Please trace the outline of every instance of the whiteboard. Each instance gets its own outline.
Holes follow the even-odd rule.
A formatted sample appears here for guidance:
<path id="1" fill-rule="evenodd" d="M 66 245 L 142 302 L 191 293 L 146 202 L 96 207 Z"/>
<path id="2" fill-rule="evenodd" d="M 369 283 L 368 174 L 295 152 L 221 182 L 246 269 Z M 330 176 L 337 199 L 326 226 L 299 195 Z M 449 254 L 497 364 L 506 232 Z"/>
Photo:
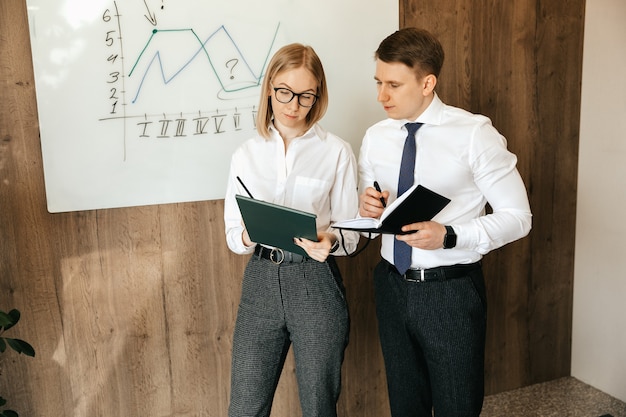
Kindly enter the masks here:
<path id="1" fill-rule="evenodd" d="M 321 125 L 349 142 L 357 153 L 365 129 L 385 116 L 376 99 L 373 54 L 381 40 L 398 28 L 398 0 L 263 0 L 233 0 L 221 1 L 177 0 L 27 0 L 47 203 L 49 213 L 219 199 L 224 197 L 230 157 L 237 146 L 255 134 L 255 117 L 262 78 L 271 55 L 286 43 L 299 42 L 313 46 L 324 63 L 330 94 L 330 105 Z"/>

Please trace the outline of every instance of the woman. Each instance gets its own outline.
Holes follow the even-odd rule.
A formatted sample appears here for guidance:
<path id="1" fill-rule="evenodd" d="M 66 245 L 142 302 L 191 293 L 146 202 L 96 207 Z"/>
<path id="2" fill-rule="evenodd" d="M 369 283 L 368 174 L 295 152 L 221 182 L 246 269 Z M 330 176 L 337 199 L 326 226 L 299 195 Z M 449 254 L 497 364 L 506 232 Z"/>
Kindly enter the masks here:
<path id="1" fill-rule="evenodd" d="M 293 345 L 302 416 L 336 417 L 336 404 L 340 392 L 341 368 L 349 331 L 349 319 L 343 282 L 333 256 L 353 251 L 358 244 L 358 233 L 344 232 L 343 237 L 329 227 L 333 221 L 354 217 L 358 210 L 356 159 L 349 144 L 336 136 L 325 131 L 317 124 L 327 109 L 328 95 L 323 67 L 315 51 L 309 46 L 291 44 L 282 48 L 273 56 L 264 79 L 257 120 L 257 135 L 240 146 L 233 154 L 225 202 L 225 221 L 227 242 L 230 249 L 237 254 L 253 254 L 244 273 L 241 298 L 234 334 L 229 417 L 269 416 L 276 388 L 289 347 Z M 286 255 L 275 258 L 272 249 L 251 241 L 235 201 L 235 194 L 247 194 L 246 188 L 255 198 L 317 214 L 317 242 L 304 239 L 293 240 L 307 253 L 307 257 Z"/>

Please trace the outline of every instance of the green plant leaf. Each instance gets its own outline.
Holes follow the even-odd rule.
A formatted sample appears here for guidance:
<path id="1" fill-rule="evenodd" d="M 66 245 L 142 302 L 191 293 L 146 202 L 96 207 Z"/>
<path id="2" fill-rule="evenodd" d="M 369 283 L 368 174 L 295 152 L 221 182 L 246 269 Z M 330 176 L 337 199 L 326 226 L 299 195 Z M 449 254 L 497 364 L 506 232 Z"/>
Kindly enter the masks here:
<path id="1" fill-rule="evenodd" d="M 13 324 L 13 322 L 10 316 L 6 313 L 2 311 L 0 311 L 0 328 L 4 328 L 8 326 L 12 326 Z"/>
<path id="2" fill-rule="evenodd" d="M 0 327 L 4 328 L 4 330 L 7 330 L 14 326 L 20 319 L 20 313 L 16 308 L 8 312 L 10 313 L 5 313 L 4 311 L 0 311 Z"/>
<path id="3" fill-rule="evenodd" d="M 6 349 L 6 344 L 4 338 L 0 337 L 0 353 L 3 353 Z"/>
<path id="4" fill-rule="evenodd" d="M 6 404 L 6 400 L 2 397 L 0 395 L 0 406 L 4 406 Z"/>
<path id="5" fill-rule="evenodd" d="M 19 353 L 22 353 L 28 356 L 34 357 L 35 353 L 34 348 L 28 343 L 20 339 L 4 338 L 7 344 L 15 351 Z"/>
<path id="6" fill-rule="evenodd" d="M 19 417 L 18 413 L 12 410 L 4 410 L 0 415 L 0 417 Z"/>
<path id="7" fill-rule="evenodd" d="M 12 320 L 12 325 L 8 327 L 5 327 L 5 330 L 16 325 L 19 321 L 21 316 L 20 311 L 16 309 L 13 309 L 8 313 Z"/>

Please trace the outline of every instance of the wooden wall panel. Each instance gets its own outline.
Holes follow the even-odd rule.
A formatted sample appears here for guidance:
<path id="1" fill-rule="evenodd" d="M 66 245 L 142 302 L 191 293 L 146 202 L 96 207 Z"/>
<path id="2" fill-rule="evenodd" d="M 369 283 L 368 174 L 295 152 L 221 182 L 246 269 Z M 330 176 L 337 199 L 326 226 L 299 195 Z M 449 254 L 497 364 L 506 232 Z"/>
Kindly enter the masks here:
<path id="1" fill-rule="evenodd" d="M 167 342 L 171 357 L 169 365 L 172 381 L 172 410 L 174 414 L 186 415 L 193 412 L 203 415 L 227 415 L 227 404 L 223 399 L 228 397 L 230 362 L 230 349 L 240 281 L 232 278 L 242 273 L 243 262 L 236 257 L 220 257 L 221 251 L 213 250 L 213 239 L 208 237 L 223 235 L 223 224 L 212 217 L 212 213 L 217 213 L 222 209 L 217 202 L 181 204 L 161 206 L 160 211 L 164 285 L 164 302 L 167 320 Z"/>
<path id="2" fill-rule="evenodd" d="M 472 77 L 475 76 L 470 66 L 472 62 L 471 58 L 474 52 L 471 38 L 474 28 L 471 14 L 473 9 L 470 1 L 461 0 L 426 1 L 414 0 L 400 0 L 400 27 L 414 26 L 424 28 L 436 35 L 444 47 L 445 61 L 436 89 L 438 93 L 448 104 L 453 105 L 463 106 L 470 102 L 472 93 L 471 86 Z"/>
<path id="3" fill-rule="evenodd" d="M 24 316 L 11 335 L 30 341 L 38 352 L 34 359 L 8 352 L 0 356 L 0 392 L 22 416 L 225 416 L 228 404 L 232 334 L 246 257 L 233 255 L 224 244 L 223 201 L 216 201 L 51 214 L 47 212 L 25 0 L 1 0 L 0 5 L 0 309 L 19 308 Z M 446 102 L 490 115 L 519 157 L 520 169 L 527 183 L 535 216 L 532 236 L 489 255 L 485 261 L 489 282 L 489 321 L 487 379 L 488 393 L 568 375 L 569 365 L 578 119 L 583 0 L 546 2 L 531 1 L 517 2 L 454 0 L 402 1 L 400 25 L 421 25 L 438 34 L 448 53 L 438 90 Z M 379 243 L 376 239 L 359 258 L 339 260 L 346 286 L 351 318 L 351 332 L 343 369 L 343 388 L 338 407 L 340 416 L 384 417 L 389 415 L 383 364 L 378 340 L 371 272 L 378 259 Z M 290 354 L 279 385 L 272 417 L 300 416 L 293 358 Z"/>
<path id="4" fill-rule="evenodd" d="M 375 310 L 373 287 L 373 270 L 380 258 L 380 238 L 369 242 L 368 248 L 355 258 L 338 258 L 338 264 L 342 272 L 346 289 L 351 322 L 350 333 L 350 341 L 346 351 L 344 364 L 342 372 L 342 390 L 338 408 L 340 416 L 384 417 L 389 415 L 387 400 L 387 389 L 382 354 L 378 340 L 378 329 Z M 366 243 L 362 241 L 361 246 Z"/>
<path id="5" fill-rule="evenodd" d="M 44 191 L 33 80 L 32 65 L 27 58 L 30 51 L 29 40 L 16 24 L 26 25 L 26 8 L 17 2 L 0 2 L 0 294 L 0 305 L 4 311 L 17 307 L 23 314 L 22 321 L 10 333 L 15 337 L 20 337 L 33 343 L 38 351 L 54 352 L 59 342 L 61 319 L 54 279 L 55 252 L 50 244 L 54 231 L 45 214 L 45 205 L 41 206 Z M 42 360 L 39 356 L 35 358 L 19 357 L 10 352 L 0 355 L 0 395 L 9 400 L 8 406 L 25 411 L 21 415 L 64 415 L 64 404 L 71 395 L 64 385 L 65 376 L 55 362 Z"/>
<path id="6" fill-rule="evenodd" d="M 533 349 L 551 353 L 552 357 L 561 358 L 555 365 L 549 355 L 538 356 L 531 364 L 531 373 L 536 379 L 545 380 L 552 379 L 555 372 L 570 373 L 571 351 L 572 296 L 574 261 L 574 246 L 575 214 L 577 191 L 582 68 L 583 30 L 585 4 L 583 0 L 573 1 L 554 3 L 540 1 L 537 10 L 540 23 L 537 35 L 537 62 L 543 64 L 537 67 L 537 124 L 541 134 L 539 140 L 547 147 L 540 153 L 536 147 L 532 151 L 536 167 L 543 167 L 534 171 L 533 179 L 537 190 L 533 204 L 545 216 L 538 220 L 539 229 L 532 241 L 537 253 L 543 254 L 532 266 L 533 285 L 531 291 L 531 310 L 539 312 L 531 324 L 530 342 Z M 550 324 L 554 323 L 554 316 L 569 324 L 559 330 L 560 337 L 556 338 L 550 334 Z"/>
<path id="7" fill-rule="evenodd" d="M 481 50 L 480 58 L 472 60 L 472 94 L 468 109 L 490 116 L 494 124 L 507 139 L 509 148 L 518 156 L 518 169 L 530 189 L 530 168 L 533 162 L 530 152 L 539 139 L 536 124 L 536 84 L 533 28 L 536 20 L 534 10 L 527 2 L 489 2 L 490 14 L 486 16 L 476 9 L 473 13 L 476 26 L 472 36 L 473 51 Z M 534 319 L 529 308 L 529 284 L 532 279 L 530 242 L 536 231 L 535 222 L 530 236 L 489 255 L 486 260 L 486 271 L 489 282 L 490 307 L 489 324 L 491 329 L 488 338 L 486 375 L 488 392 L 495 392 L 536 382 L 530 373 L 528 366 L 534 355 L 542 355 L 546 353 L 530 349 L 528 337 L 530 324 Z M 535 210 L 531 193 L 531 209 Z M 555 377 L 564 375 L 556 373 Z"/>

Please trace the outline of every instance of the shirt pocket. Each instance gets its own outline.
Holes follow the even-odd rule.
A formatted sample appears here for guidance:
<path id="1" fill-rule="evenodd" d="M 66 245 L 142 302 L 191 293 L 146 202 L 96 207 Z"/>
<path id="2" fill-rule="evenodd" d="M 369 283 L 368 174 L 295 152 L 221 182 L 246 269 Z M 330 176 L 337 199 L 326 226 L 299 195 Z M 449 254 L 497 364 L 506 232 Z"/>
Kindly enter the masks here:
<path id="1" fill-rule="evenodd" d="M 329 182 L 322 179 L 299 176 L 295 179 L 293 196 L 294 200 L 294 205 L 307 208 L 304 210 L 313 210 L 314 213 L 318 213 L 320 209 L 329 198 Z"/>

